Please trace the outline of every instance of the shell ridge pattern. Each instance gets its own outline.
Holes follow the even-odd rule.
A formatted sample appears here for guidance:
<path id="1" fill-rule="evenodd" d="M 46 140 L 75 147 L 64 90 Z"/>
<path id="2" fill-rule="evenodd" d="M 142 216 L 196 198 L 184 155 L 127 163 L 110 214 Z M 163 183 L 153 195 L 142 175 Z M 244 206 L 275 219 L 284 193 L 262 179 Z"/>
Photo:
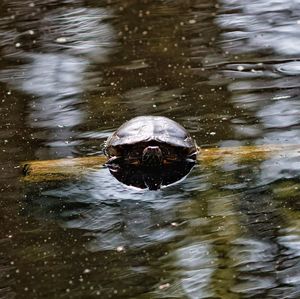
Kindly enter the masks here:
<path id="1" fill-rule="evenodd" d="M 159 143 L 163 143 L 167 144 L 171 146 L 188 148 L 191 147 L 195 147 L 195 143 L 184 127 L 172 120 L 164 117 L 158 116 L 141 116 L 130 120 L 123 124 L 112 136 L 107 143 L 108 146 L 116 146 L 130 144 L 137 144 L 141 142 L 148 142 L 155 141 Z"/>

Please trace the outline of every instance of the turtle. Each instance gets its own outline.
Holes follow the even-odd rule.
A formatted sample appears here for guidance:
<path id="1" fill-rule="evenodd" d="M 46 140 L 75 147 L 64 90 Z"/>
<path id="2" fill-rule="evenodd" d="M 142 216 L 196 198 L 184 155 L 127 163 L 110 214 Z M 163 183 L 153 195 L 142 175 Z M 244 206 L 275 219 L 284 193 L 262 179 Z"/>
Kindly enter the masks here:
<path id="1" fill-rule="evenodd" d="M 109 159 L 106 164 L 117 163 L 127 163 L 131 165 L 145 166 L 150 168 L 154 168 L 178 162 L 195 162 L 198 151 L 196 143 L 184 127 L 178 123 L 164 116 L 138 116 L 126 122 L 122 125 L 109 137 L 105 143 L 104 152 Z"/>

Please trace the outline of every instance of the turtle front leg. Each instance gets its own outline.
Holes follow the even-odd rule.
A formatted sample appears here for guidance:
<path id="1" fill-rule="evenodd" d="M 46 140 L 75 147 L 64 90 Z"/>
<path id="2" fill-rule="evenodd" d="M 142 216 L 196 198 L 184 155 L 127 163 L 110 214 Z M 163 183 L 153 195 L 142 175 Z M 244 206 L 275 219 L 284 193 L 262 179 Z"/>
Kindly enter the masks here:
<path id="1" fill-rule="evenodd" d="M 111 157 L 110 157 L 108 161 L 105 163 L 106 165 L 119 164 L 123 161 L 123 157 L 119 156 L 113 156 Z"/>
<path id="2" fill-rule="evenodd" d="M 195 163 L 197 160 L 197 155 L 199 152 L 197 151 L 192 153 L 191 152 L 188 156 L 187 154 L 186 161 L 187 162 L 191 162 Z"/>

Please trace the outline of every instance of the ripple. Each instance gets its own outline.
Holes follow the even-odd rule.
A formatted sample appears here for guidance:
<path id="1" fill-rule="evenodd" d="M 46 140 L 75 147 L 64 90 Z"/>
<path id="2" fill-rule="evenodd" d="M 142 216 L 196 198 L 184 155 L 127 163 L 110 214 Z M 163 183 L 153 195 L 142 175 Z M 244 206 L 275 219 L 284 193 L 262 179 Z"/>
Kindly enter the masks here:
<path id="1" fill-rule="evenodd" d="M 292 76 L 299 75 L 300 73 L 300 61 L 295 61 L 291 62 L 288 62 L 283 64 L 279 64 L 274 66 L 277 71 L 286 75 L 294 75 Z"/>

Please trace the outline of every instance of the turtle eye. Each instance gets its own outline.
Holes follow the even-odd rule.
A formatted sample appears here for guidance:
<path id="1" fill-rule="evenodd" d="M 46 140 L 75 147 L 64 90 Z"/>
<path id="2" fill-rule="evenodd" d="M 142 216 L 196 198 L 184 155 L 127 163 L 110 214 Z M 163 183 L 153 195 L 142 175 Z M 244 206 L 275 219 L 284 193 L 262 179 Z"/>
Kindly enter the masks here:
<path id="1" fill-rule="evenodd" d="M 134 158 L 139 157 L 141 156 L 141 155 L 140 151 L 136 150 L 132 152 L 132 157 L 136 157 Z"/>

